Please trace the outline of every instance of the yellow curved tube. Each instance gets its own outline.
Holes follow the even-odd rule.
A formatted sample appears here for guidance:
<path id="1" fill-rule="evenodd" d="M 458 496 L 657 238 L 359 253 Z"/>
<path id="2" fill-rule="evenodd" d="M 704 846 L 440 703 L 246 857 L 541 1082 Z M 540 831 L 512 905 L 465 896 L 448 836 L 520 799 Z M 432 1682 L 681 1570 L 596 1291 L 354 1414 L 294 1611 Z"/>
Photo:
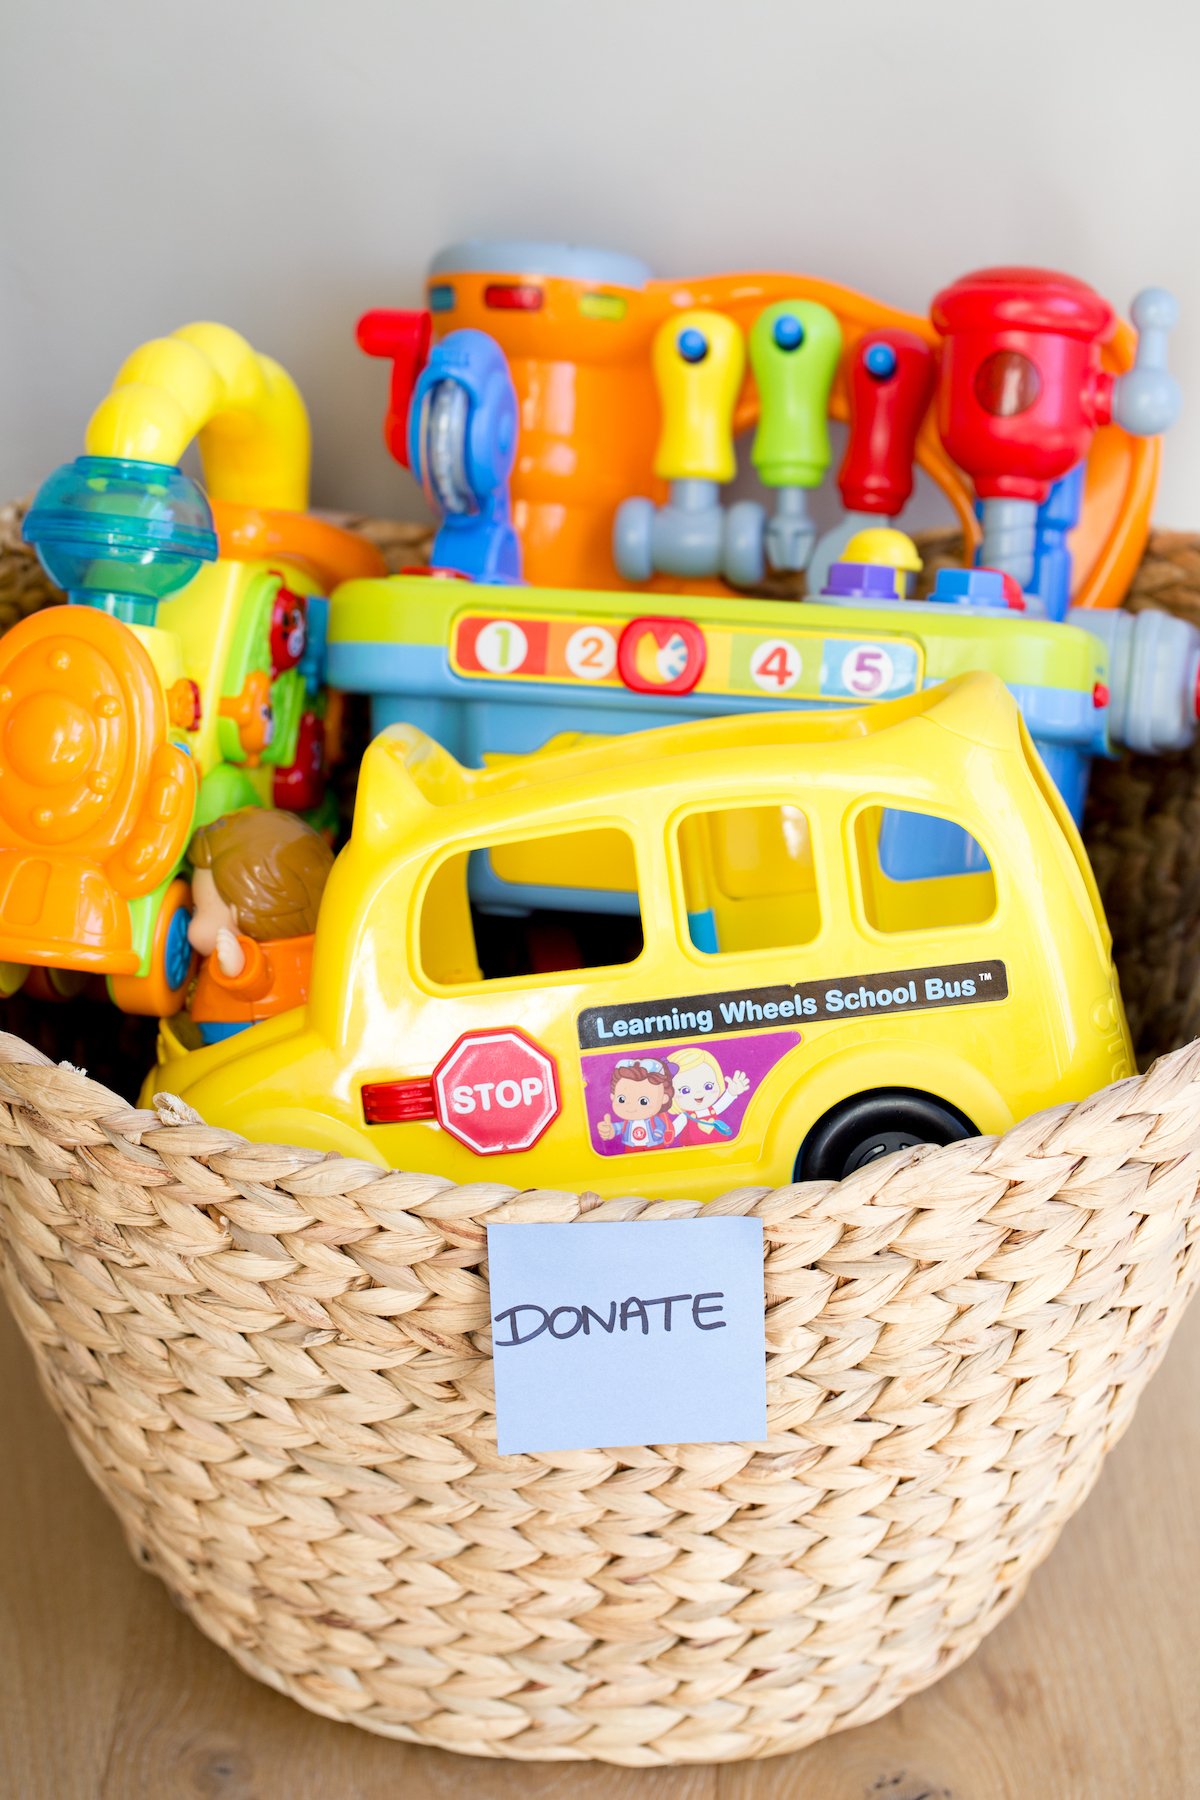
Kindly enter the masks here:
<path id="1" fill-rule="evenodd" d="M 238 333 L 220 324 L 199 322 L 142 345 L 122 364 L 110 392 L 91 417 L 84 440 L 87 453 L 177 465 L 191 440 L 197 437 L 207 489 L 212 500 L 300 512 L 307 508 L 310 460 L 310 428 L 304 401 L 288 373 L 272 359 L 257 352 Z"/>

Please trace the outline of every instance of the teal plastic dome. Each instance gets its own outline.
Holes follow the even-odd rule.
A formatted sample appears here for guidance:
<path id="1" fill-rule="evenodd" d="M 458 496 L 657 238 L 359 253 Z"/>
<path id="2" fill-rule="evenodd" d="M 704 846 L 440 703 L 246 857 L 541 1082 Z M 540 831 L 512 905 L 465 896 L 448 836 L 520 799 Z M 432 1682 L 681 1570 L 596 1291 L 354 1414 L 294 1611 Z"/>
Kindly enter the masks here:
<path id="1" fill-rule="evenodd" d="M 176 466 L 121 458 L 83 456 L 61 466 L 43 483 L 25 520 L 23 532 L 52 581 L 65 590 L 73 603 L 94 606 L 130 623 L 153 624 L 159 602 L 182 589 L 204 563 L 217 559 L 218 545 L 209 502 L 200 487 Z"/>

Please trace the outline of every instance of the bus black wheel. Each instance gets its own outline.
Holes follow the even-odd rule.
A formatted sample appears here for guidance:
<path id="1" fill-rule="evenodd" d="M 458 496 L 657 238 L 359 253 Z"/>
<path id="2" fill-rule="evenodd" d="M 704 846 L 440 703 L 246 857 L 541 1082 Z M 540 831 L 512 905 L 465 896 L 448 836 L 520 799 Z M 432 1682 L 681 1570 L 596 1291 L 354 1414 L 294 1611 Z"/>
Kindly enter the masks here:
<path id="1" fill-rule="evenodd" d="M 930 1095 L 915 1090 L 887 1089 L 862 1094 L 834 1108 L 815 1124 L 806 1137 L 797 1156 L 793 1180 L 839 1180 L 882 1155 L 921 1144 L 942 1145 L 978 1134 L 974 1125 L 956 1109 Z"/>

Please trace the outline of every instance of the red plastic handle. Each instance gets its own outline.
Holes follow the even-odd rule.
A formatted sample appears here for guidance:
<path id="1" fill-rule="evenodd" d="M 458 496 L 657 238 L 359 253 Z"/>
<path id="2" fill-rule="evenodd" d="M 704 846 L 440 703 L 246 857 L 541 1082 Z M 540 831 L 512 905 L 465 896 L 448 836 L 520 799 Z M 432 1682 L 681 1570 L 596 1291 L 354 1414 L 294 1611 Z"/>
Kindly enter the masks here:
<path id="1" fill-rule="evenodd" d="M 427 359 L 432 329 L 432 317 L 428 310 L 375 309 L 363 315 L 357 326 L 356 335 L 359 346 L 368 355 L 392 360 L 393 366 L 384 432 L 386 445 L 394 459 L 403 467 L 409 467 L 407 444 L 407 421 L 410 400 L 419 375 Z"/>
<path id="2" fill-rule="evenodd" d="M 848 374 L 850 431 L 847 449 L 838 476 L 838 485 L 846 510 L 891 517 L 900 513 L 912 493 L 916 437 L 933 392 L 935 373 L 934 355 L 929 345 L 914 334 L 900 330 L 882 330 L 865 333 L 854 349 Z"/>

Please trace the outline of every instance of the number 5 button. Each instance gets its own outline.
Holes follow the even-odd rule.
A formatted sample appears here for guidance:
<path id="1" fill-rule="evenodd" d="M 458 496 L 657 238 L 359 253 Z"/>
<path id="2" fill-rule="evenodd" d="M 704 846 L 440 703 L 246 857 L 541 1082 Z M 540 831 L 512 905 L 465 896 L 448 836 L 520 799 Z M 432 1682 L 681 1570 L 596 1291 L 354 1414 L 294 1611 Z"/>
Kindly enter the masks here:
<path id="1" fill-rule="evenodd" d="M 849 692 L 866 697 L 873 697 L 886 691 L 892 682 L 894 665 L 888 652 L 879 645 L 860 645 L 847 653 L 842 663 L 842 681 Z"/>
<path id="2" fill-rule="evenodd" d="M 899 691 L 911 691 L 903 681 L 897 682 L 896 662 L 890 649 L 878 643 L 830 639 L 825 644 L 821 676 L 821 694 L 826 697 L 874 699 Z M 899 653 L 905 667 L 913 660 L 911 650 L 902 646 Z"/>

